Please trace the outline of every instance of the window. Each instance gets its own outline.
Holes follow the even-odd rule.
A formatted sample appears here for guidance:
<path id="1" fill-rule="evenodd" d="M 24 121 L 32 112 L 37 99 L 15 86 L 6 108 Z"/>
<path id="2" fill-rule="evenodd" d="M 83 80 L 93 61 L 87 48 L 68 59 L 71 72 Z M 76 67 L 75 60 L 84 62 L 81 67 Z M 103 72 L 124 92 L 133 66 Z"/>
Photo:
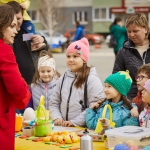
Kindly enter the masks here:
<path id="1" fill-rule="evenodd" d="M 39 22 L 39 12 L 35 10 L 29 10 L 31 11 L 27 11 L 27 12 L 31 18 L 33 22 Z"/>
<path id="2" fill-rule="evenodd" d="M 76 11 L 78 12 L 74 12 L 73 15 L 73 24 L 74 24 L 76 20 L 80 22 L 82 24 L 87 24 L 88 22 L 88 16 L 87 12 L 83 11 Z"/>
<path id="3" fill-rule="evenodd" d="M 94 21 L 110 21 L 111 19 L 111 14 L 109 8 L 94 8 L 93 11 L 93 15 Z"/>

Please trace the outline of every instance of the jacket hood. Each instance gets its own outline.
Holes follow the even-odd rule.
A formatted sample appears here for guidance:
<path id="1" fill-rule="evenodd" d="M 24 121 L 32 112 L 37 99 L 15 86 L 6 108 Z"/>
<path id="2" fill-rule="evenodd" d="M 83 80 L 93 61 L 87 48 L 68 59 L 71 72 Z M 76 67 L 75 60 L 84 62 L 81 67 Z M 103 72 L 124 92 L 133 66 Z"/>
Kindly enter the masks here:
<path id="1" fill-rule="evenodd" d="M 135 47 L 135 44 L 130 40 L 126 40 L 125 42 L 124 40 L 123 47 L 127 48 L 127 49 L 131 47 Z"/>
<path id="2" fill-rule="evenodd" d="M 93 75 L 98 76 L 97 72 L 95 68 L 96 67 L 92 67 L 90 70 L 90 71 L 89 75 Z M 66 73 L 67 75 L 68 76 L 74 78 L 76 74 L 77 73 L 72 72 L 69 68 Z"/>

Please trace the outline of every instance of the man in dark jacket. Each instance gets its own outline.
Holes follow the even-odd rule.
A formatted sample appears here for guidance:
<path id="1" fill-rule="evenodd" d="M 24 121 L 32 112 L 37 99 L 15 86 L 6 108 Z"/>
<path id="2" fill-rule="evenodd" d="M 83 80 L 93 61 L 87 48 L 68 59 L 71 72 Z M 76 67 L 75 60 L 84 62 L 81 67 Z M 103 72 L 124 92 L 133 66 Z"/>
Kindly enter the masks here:
<path id="1" fill-rule="evenodd" d="M 15 1 L 7 3 L 12 7 L 16 14 L 18 26 L 18 34 L 16 34 L 14 41 L 13 47 L 14 55 L 15 53 L 17 64 L 18 62 L 19 69 L 23 77 L 29 86 L 31 84 L 32 80 L 35 70 L 34 65 L 40 51 L 31 51 L 31 43 L 28 41 L 23 41 L 23 34 L 27 33 L 21 28 L 21 27 L 23 20 L 23 11 L 22 7 L 16 2 Z M 36 45 L 37 44 L 43 43 L 44 42 L 47 46 L 47 43 L 43 36 L 37 35 L 33 35 L 32 39 L 32 43 Z M 45 49 L 47 50 L 48 48 L 46 47 Z"/>
<path id="2" fill-rule="evenodd" d="M 84 26 L 80 25 L 79 21 L 76 21 L 76 31 L 75 36 L 72 40 L 73 42 L 81 39 L 84 37 Z"/>

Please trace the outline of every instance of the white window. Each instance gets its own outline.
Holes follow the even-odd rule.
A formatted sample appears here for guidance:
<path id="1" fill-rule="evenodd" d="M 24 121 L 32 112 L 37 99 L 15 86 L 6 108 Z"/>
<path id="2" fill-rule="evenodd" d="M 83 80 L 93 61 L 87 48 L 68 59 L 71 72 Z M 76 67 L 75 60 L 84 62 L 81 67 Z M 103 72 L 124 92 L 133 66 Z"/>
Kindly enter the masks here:
<path id="1" fill-rule="evenodd" d="M 74 12 L 72 17 L 73 19 L 73 24 L 75 24 L 75 21 L 78 21 L 82 24 L 87 24 L 88 23 L 88 19 L 87 12 L 83 11 L 76 11 L 78 12 Z"/>
<path id="2" fill-rule="evenodd" d="M 93 11 L 93 21 L 111 21 L 112 17 L 111 19 L 111 14 L 109 8 L 94 8 Z"/>
<path id="3" fill-rule="evenodd" d="M 27 12 L 31 18 L 33 22 L 39 22 L 39 12 L 36 10 L 29 10 L 31 11 L 27 11 Z"/>

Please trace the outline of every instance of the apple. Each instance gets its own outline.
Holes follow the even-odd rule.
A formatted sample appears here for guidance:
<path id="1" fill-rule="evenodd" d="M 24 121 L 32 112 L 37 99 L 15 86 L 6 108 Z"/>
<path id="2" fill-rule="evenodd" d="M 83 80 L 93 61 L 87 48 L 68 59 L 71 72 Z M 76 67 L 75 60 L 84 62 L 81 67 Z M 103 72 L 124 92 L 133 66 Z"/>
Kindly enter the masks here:
<path id="1" fill-rule="evenodd" d="M 53 135 L 52 140 L 53 142 L 57 142 L 57 140 L 59 136 L 60 135 Z"/>
<path id="2" fill-rule="evenodd" d="M 48 134 L 46 135 L 48 136 L 53 136 L 54 135 L 54 131 L 52 131 Z"/>
<path id="3" fill-rule="evenodd" d="M 61 134 L 62 137 L 65 137 L 67 135 L 65 134 Z"/>
<path id="4" fill-rule="evenodd" d="M 65 130 L 64 130 L 60 133 L 63 134 L 69 134 L 69 132 Z"/>
<path id="5" fill-rule="evenodd" d="M 53 136 L 54 135 L 58 135 L 58 132 L 54 132 Z"/>
<path id="6" fill-rule="evenodd" d="M 80 138 L 76 135 L 71 135 L 72 142 L 74 143 L 79 142 Z"/>
<path id="7" fill-rule="evenodd" d="M 59 135 L 63 134 L 61 132 L 57 132 L 58 136 Z"/>
<path id="8" fill-rule="evenodd" d="M 72 142 L 70 135 L 66 135 L 64 138 L 66 144 L 71 144 Z"/>
<path id="9" fill-rule="evenodd" d="M 45 142 L 50 142 L 50 137 L 44 137 L 43 140 Z"/>
<path id="10" fill-rule="evenodd" d="M 49 137 L 51 143 L 52 139 L 52 136 L 47 136 L 45 137 Z"/>
<path id="11" fill-rule="evenodd" d="M 63 136 L 59 136 L 57 140 L 57 142 L 61 144 L 65 144 L 64 137 Z"/>

